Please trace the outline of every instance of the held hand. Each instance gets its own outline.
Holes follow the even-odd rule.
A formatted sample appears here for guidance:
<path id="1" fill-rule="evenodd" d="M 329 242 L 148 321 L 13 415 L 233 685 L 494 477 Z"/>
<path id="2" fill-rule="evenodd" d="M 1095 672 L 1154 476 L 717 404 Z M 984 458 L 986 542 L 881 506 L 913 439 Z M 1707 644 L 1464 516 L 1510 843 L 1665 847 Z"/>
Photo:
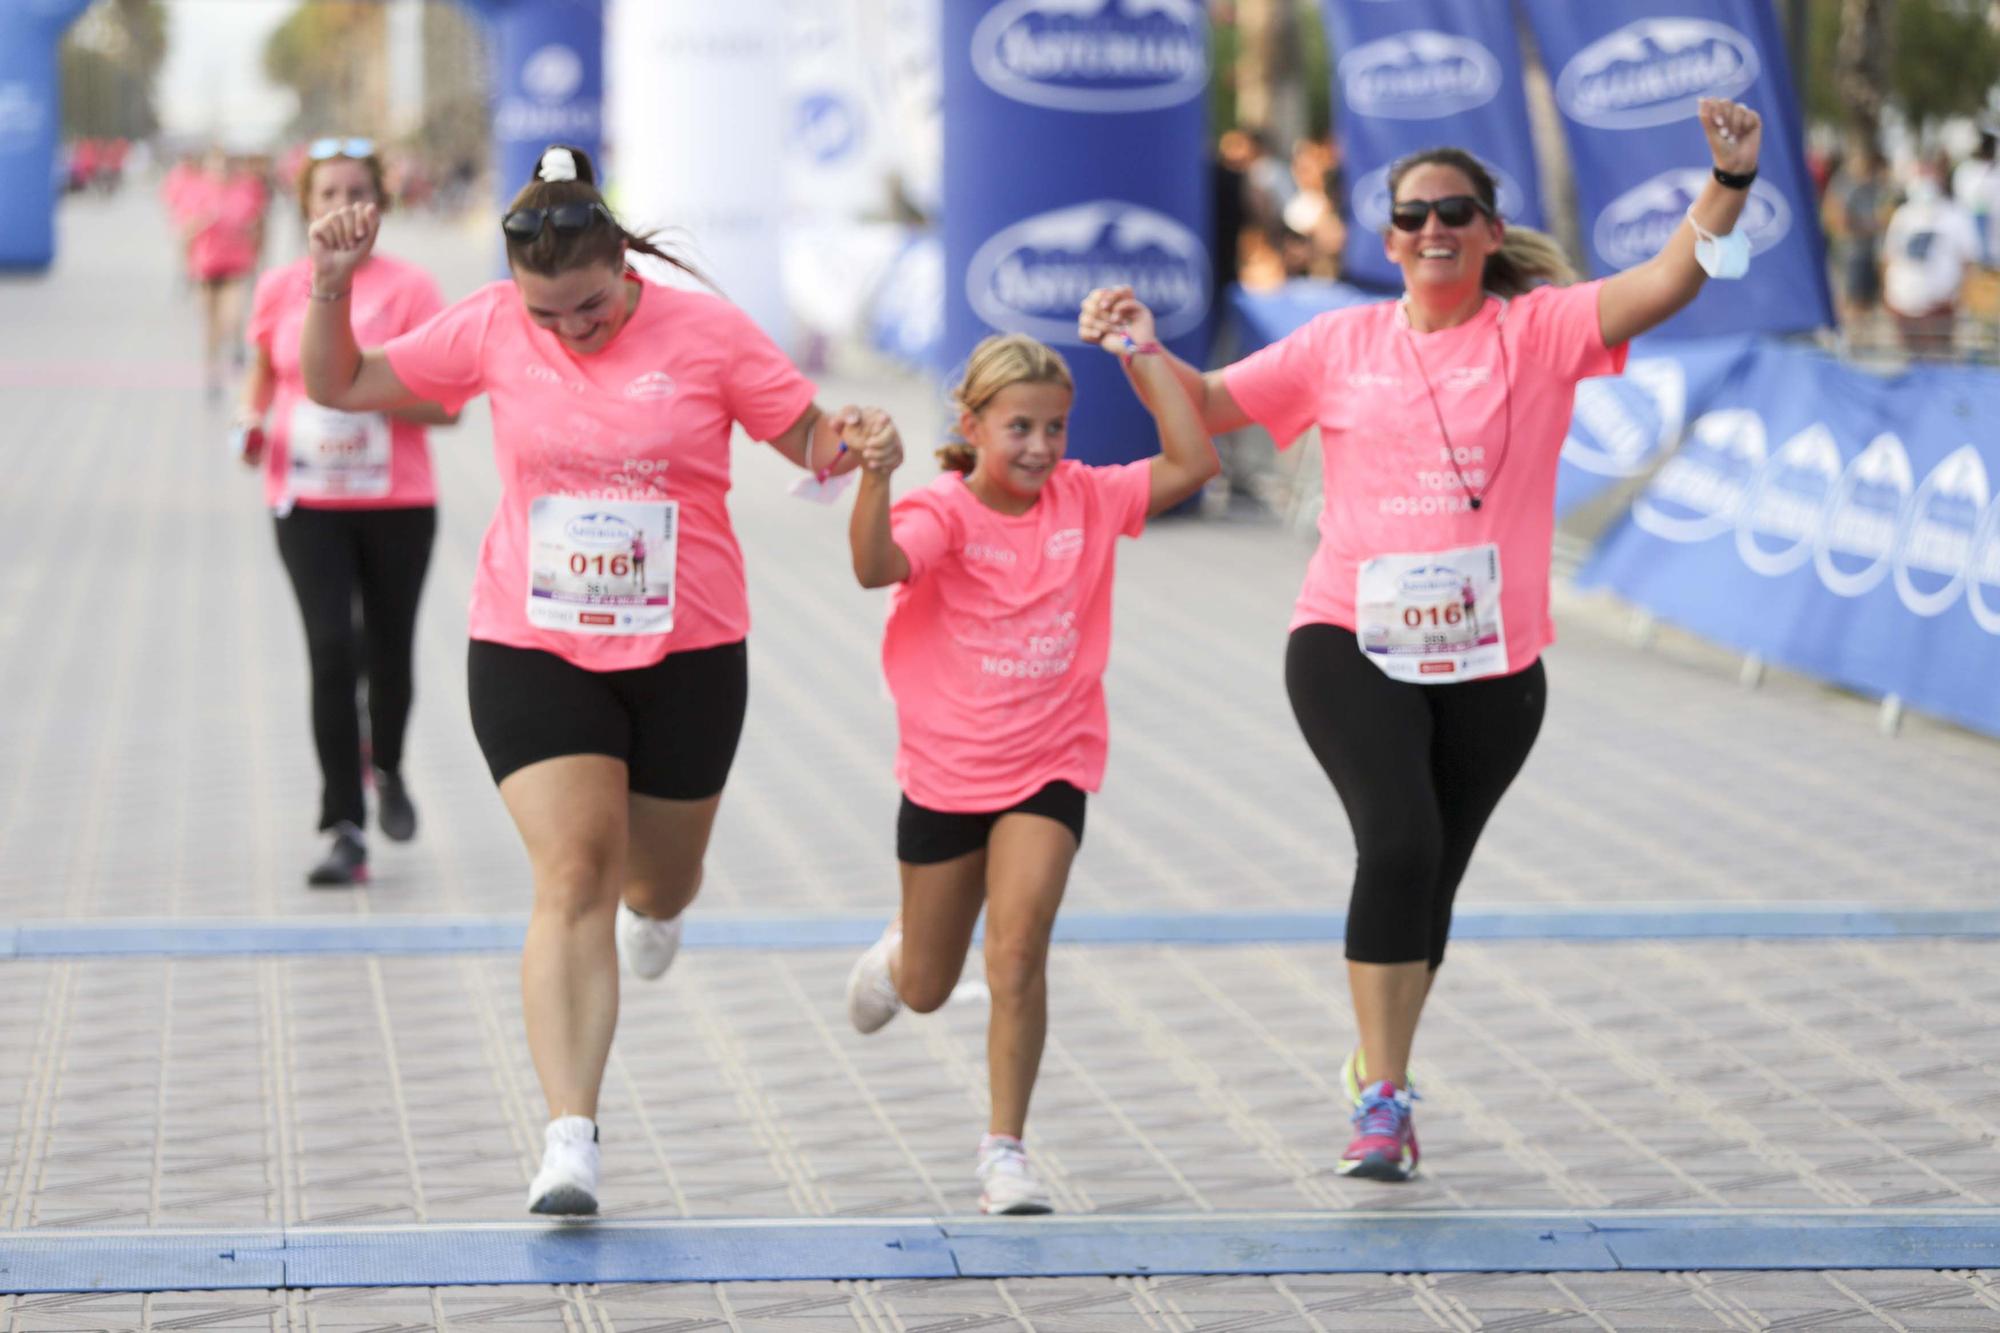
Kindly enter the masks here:
<path id="1" fill-rule="evenodd" d="M 1703 98 L 1698 102 L 1698 116 L 1717 168 L 1729 173 L 1746 174 L 1756 170 L 1761 147 L 1762 118 L 1753 110 L 1739 103 L 1723 99 Z"/>
<path id="2" fill-rule="evenodd" d="M 1138 343 L 1157 341 L 1152 313 L 1128 286 L 1094 289 L 1083 301 L 1079 312 L 1078 331 L 1080 340 L 1120 355 L 1127 351 L 1126 338 Z"/>
<path id="3" fill-rule="evenodd" d="M 374 203 L 345 205 L 318 219 L 308 231 L 308 252 L 311 260 L 315 290 L 327 293 L 346 291 L 355 271 L 369 257 L 379 229 L 380 211 Z"/>
<path id="4" fill-rule="evenodd" d="M 852 438 L 851 446 L 859 457 L 861 466 L 869 473 L 879 477 L 887 477 L 903 462 L 903 450 L 898 431 L 888 413 L 881 408 L 863 409 L 860 427 Z"/>

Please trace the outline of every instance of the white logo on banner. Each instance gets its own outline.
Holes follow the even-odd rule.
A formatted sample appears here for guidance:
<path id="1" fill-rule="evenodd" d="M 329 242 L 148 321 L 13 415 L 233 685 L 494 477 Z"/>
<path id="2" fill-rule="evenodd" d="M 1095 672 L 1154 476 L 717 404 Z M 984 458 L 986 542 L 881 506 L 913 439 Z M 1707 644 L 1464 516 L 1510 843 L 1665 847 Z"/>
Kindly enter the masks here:
<path id="1" fill-rule="evenodd" d="M 968 302 L 984 321 L 999 329 L 1029 333 L 1046 341 L 1077 345 L 1076 313 L 1087 292 L 1102 286 L 1130 285 L 1154 312 L 1161 338 L 1177 337 L 1199 327 L 1209 307 L 1210 262 L 1202 240 L 1172 217 L 1138 205 L 1101 199 L 1026 218 L 991 236 L 973 255 L 966 273 Z"/>
<path id="2" fill-rule="evenodd" d="M 1353 214 L 1360 228 L 1367 231 L 1382 232 L 1390 226 L 1391 198 L 1388 186 L 1389 163 L 1361 176 L 1350 191 L 1350 200 Z M 1516 179 L 1509 173 L 1490 163 L 1486 163 L 1495 180 L 1497 208 L 1503 219 L 1517 219 L 1525 208 L 1525 194 Z"/>
<path id="3" fill-rule="evenodd" d="M 1414 120 L 1438 119 L 1474 109 L 1493 99 L 1502 85 L 1502 65 L 1496 56 L 1476 40 L 1439 31 L 1413 30 L 1360 45 L 1340 58 L 1335 72 L 1349 107 L 1359 114 Z"/>
<path id="4" fill-rule="evenodd" d="M 1686 376 L 1679 363 L 1669 358 L 1649 358 L 1630 361 L 1623 376 L 1585 379 L 1577 384 L 1572 421 L 1561 455 L 1564 461 L 1598 475 L 1620 478 L 1636 476 L 1657 453 L 1672 446 L 1680 437 L 1686 410 Z"/>
<path id="5" fill-rule="evenodd" d="M 1984 520 L 1974 539 L 1967 561 L 1966 592 L 1968 605 L 1978 625 L 1989 634 L 2000 635 L 2000 499 L 1995 499 L 1989 506 Z M 1988 602 L 1988 592 L 1995 594 L 1995 600 Z"/>
<path id="6" fill-rule="evenodd" d="M 974 30 L 970 52 L 972 67 L 982 82 L 1003 96 L 1031 105 L 1065 111 L 1118 113 L 1160 109 L 1182 104 L 1202 94 L 1208 82 L 1208 49 L 1204 7 L 1196 0 L 1009 0 L 990 11 Z"/>
<path id="7" fill-rule="evenodd" d="M 1632 506 L 1631 517 L 1639 527 L 1663 539 L 1685 543 L 1702 542 L 1730 530 L 1736 523 L 1750 489 L 1767 456 L 1766 427 L 1760 415 L 1753 411 L 1733 408 L 1710 411 L 1691 424 L 1685 444 L 1661 468 L 1648 490 Z"/>
<path id="8" fill-rule="evenodd" d="M 553 42 L 532 52 L 520 69 L 519 84 L 528 97 L 503 97 L 495 116 L 495 136 L 504 140 L 571 140 L 596 138 L 600 122 L 599 109 L 594 100 L 580 104 L 569 101 L 582 87 L 585 72 L 582 59 L 575 49 Z"/>
<path id="9" fill-rule="evenodd" d="M 1570 60 L 1556 79 L 1555 94 L 1559 107 L 1574 120 L 1596 128 L 1629 129 L 1663 125 L 1693 117 L 1699 97 L 1734 97 L 1755 82 L 1762 68 L 1755 45 L 1741 33 L 1722 24 L 1695 18 L 1661 18 L 1636 21 L 1588 45 Z"/>
<path id="10" fill-rule="evenodd" d="M 581 58 L 573 49 L 560 44 L 548 44 L 532 53 L 522 67 L 521 86 L 532 96 L 545 103 L 559 102 L 573 95 L 582 84 L 584 71 Z"/>
<path id="11" fill-rule="evenodd" d="M 1816 423 L 1780 445 L 1756 476 L 1744 501 L 1736 527 L 1736 549 L 1746 565 L 1758 573 L 1774 578 L 1804 565 L 1812 556 L 1814 539 L 1842 473 L 1842 456 L 1837 442 L 1824 423 Z M 1776 538 L 1777 547 L 1766 546 L 1759 538 Z"/>
<path id="12" fill-rule="evenodd" d="M 864 123 L 861 112 L 852 98 L 837 90 L 821 90 L 801 96 L 793 105 L 791 117 L 791 145 L 810 160 L 821 165 L 832 165 L 850 156 L 860 147 Z"/>
<path id="13" fill-rule="evenodd" d="M 1902 601 L 1913 613 L 1926 617 L 1941 614 L 1956 600 L 1966 581 L 1974 541 L 1991 497 L 1987 472 L 1978 451 L 1967 443 L 1937 464 L 1910 499 L 1896 544 L 1893 565 L 1894 584 Z"/>
<path id="14" fill-rule="evenodd" d="M 1624 270 L 1656 255 L 1684 222 L 1687 210 L 1712 175 L 1704 169 L 1676 169 L 1660 173 L 1614 199 L 1597 217 L 1592 234 L 1592 246 L 1608 266 Z M 1764 253 L 1784 240 L 1792 228 L 1792 210 L 1782 192 L 1760 179 L 1750 190 L 1736 228 L 1748 236 L 1753 254 Z"/>
<path id="15" fill-rule="evenodd" d="M 1896 435 L 1886 432 L 1878 436 L 1845 468 L 1816 536 L 1813 559 L 1822 582 L 1835 594 L 1854 598 L 1870 590 L 1888 574 L 1897 539 L 1902 511 L 1914 488 L 1911 465 L 1904 447 Z M 1866 562 L 1854 569 L 1839 556 L 1856 557 Z"/>

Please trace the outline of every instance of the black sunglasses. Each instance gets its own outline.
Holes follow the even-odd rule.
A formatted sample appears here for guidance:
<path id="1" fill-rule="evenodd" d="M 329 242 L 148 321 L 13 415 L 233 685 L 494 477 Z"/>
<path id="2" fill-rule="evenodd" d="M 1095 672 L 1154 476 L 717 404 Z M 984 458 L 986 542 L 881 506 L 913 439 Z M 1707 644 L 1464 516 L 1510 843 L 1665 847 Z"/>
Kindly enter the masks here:
<path id="1" fill-rule="evenodd" d="M 1471 195 L 1453 195 L 1434 200 L 1408 200 L 1393 204 L 1390 220 L 1397 229 L 1413 233 L 1421 230 L 1434 209 L 1442 225 L 1453 228 L 1466 226 L 1478 216 L 1493 217 L 1492 211 L 1480 200 Z"/>
<path id="2" fill-rule="evenodd" d="M 541 235 L 545 228 L 551 228 L 560 234 L 573 234 L 587 229 L 600 220 L 608 224 L 614 220 L 602 202 L 590 201 L 563 204 L 548 208 L 522 208 L 506 214 L 502 221 L 503 232 L 510 238 L 522 241 L 532 241 Z"/>

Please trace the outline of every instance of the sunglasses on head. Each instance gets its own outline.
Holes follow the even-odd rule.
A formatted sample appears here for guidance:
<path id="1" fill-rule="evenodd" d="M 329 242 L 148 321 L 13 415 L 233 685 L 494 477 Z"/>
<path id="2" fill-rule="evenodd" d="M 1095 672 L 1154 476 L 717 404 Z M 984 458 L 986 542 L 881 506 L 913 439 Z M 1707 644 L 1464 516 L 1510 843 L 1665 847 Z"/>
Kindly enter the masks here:
<path id="1" fill-rule="evenodd" d="M 349 138 L 327 137 L 313 141 L 307 148 L 308 160 L 321 161 L 338 157 L 364 158 L 374 155 L 375 145 L 372 140 L 364 138 Z"/>
<path id="2" fill-rule="evenodd" d="M 1431 212 L 1435 211 L 1442 225 L 1453 228 L 1466 226 L 1479 216 L 1492 217 L 1491 210 L 1476 197 L 1468 195 L 1455 195 L 1433 200 L 1406 200 L 1393 205 L 1390 222 L 1398 229 L 1407 232 L 1417 232 L 1423 228 Z"/>
<path id="3" fill-rule="evenodd" d="M 509 237 L 521 241 L 531 241 L 540 236 L 546 227 L 560 234 L 571 234 L 585 230 L 601 219 L 605 223 L 612 222 L 611 214 L 601 202 L 591 201 L 561 204 L 548 208 L 522 208 L 506 214 L 502 221 L 503 232 Z"/>

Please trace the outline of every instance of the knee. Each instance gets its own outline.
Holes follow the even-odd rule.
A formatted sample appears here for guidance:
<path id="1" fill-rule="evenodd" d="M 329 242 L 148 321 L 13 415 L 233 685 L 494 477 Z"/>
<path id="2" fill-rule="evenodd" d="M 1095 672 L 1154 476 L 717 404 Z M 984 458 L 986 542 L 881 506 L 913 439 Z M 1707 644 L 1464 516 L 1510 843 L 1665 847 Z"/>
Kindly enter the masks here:
<path id="1" fill-rule="evenodd" d="M 564 925 L 577 925 L 614 911 L 619 900 L 615 857 L 609 849 L 581 846 L 555 855 L 536 867 L 534 911 L 538 914 L 557 917 Z"/>
<path id="2" fill-rule="evenodd" d="M 1439 876 L 1443 851 L 1443 830 L 1441 820 L 1412 813 L 1399 817 L 1377 820 L 1355 830 L 1357 849 L 1357 890 L 1364 883 L 1377 883 L 1401 897 L 1413 894 L 1428 895 Z"/>
<path id="3" fill-rule="evenodd" d="M 914 1012 L 927 1014 L 937 1011 L 948 1001 L 959 980 L 957 969 L 926 968 L 919 962 L 912 961 L 906 949 L 899 960 L 896 979 L 897 991 L 906 1006 Z"/>
<path id="4" fill-rule="evenodd" d="M 995 1004 L 1018 1003 L 1046 983 L 1047 939 L 1039 937 L 989 937 L 985 952 L 987 983 Z"/>
<path id="5" fill-rule="evenodd" d="M 316 681 L 325 684 L 337 684 L 355 679 L 358 673 L 357 655 L 351 630 L 344 627 L 325 626 L 310 629 L 307 636 L 307 645 L 310 668 Z"/>

